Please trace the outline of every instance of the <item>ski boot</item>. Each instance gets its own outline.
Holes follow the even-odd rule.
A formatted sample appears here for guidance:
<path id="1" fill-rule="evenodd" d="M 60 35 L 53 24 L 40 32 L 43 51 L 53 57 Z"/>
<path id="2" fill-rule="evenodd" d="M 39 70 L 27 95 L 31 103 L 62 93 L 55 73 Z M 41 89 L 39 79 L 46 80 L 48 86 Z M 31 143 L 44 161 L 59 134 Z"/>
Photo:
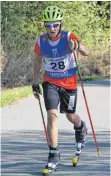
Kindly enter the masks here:
<path id="1" fill-rule="evenodd" d="M 86 125 L 84 121 L 81 121 L 81 127 L 78 128 L 74 126 L 75 132 L 76 146 L 76 152 L 74 158 L 72 160 L 73 167 L 77 167 L 76 166 L 79 160 L 79 157 L 81 153 L 82 148 L 85 146 L 87 134 L 87 130 Z"/>
<path id="2" fill-rule="evenodd" d="M 59 165 L 60 159 L 60 154 L 58 148 L 54 148 L 50 147 L 49 156 L 48 157 L 48 161 L 45 167 L 46 168 L 42 170 L 42 176 L 47 176 L 51 175 L 52 172 L 56 171 L 57 167 L 58 163 Z"/>

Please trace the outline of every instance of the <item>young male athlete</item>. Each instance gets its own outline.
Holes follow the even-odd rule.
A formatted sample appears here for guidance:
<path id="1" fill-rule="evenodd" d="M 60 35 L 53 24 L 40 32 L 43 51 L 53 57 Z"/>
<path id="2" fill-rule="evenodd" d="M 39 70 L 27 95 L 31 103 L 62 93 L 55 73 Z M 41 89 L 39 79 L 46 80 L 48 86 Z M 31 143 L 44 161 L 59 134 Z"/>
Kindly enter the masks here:
<path id="1" fill-rule="evenodd" d="M 75 138 L 77 145 L 77 152 L 80 152 L 79 148 L 81 149 L 84 144 L 86 140 L 87 129 L 84 121 L 80 119 L 80 118 L 76 113 L 77 89 L 77 68 L 75 60 L 75 50 L 84 56 L 88 56 L 88 51 L 86 47 L 82 44 L 75 34 L 70 32 L 64 31 L 61 30 L 62 26 L 63 13 L 61 9 L 55 6 L 50 6 L 45 9 L 43 13 L 43 17 L 44 25 L 46 29 L 46 33 L 42 35 L 38 38 L 34 48 L 34 52 L 36 53 L 36 57 L 34 63 L 34 74 L 33 87 L 32 85 L 34 95 L 37 99 L 41 91 L 38 82 L 39 73 L 41 66 L 43 60 L 45 71 L 43 75 L 43 92 L 45 105 L 47 112 L 47 128 L 48 136 L 50 144 L 49 151 L 48 161 L 46 165 L 47 170 L 55 170 L 60 160 L 60 156 L 58 142 L 58 131 L 57 127 L 58 115 L 58 105 L 60 102 L 60 112 L 65 113 L 67 118 L 74 126 L 75 134 Z"/>

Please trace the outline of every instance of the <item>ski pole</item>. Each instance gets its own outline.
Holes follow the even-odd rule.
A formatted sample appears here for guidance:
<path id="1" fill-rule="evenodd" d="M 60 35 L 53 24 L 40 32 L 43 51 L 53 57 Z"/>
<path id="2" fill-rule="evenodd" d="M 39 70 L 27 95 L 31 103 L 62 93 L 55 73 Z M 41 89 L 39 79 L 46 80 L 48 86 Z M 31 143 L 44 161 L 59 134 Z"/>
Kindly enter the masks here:
<path id="1" fill-rule="evenodd" d="M 50 145 L 47 131 L 44 118 L 42 107 L 40 98 L 40 94 L 38 100 L 39 101 L 39 105 L 41 113 L 43 124 L 45 133 L 48 146 L 49 148 Z"/>
<path id="2" fill-rule="evenodd" d="M 93 125 L 91 116 L 88 105 L 85 93 L 82 79 L 79 69 L 77 60 L 77 56 L 76 53 L 74 53 L 75 57 L 75 59 L 77 67 L 79 77 L 81 85 L 84 98 L 87 111 L 90 123 L 92 130 L 94 139 L 96 146 L 98 154 L 99 156 L 100 154 L 100 152 L 97 141 L 96 136 Z"/>

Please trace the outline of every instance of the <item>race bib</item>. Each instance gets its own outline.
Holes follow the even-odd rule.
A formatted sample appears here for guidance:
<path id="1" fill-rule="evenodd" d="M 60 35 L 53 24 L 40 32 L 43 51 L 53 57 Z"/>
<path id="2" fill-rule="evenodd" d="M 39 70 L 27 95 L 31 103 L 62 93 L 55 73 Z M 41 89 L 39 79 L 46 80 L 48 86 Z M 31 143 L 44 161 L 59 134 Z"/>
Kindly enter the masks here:
<path id="1" fill-rule="evenodd" d="M 77 73 L 76 65 L 73 53 L 69 54 L 68 54 L 65 56 L 54 58 L 50 58 L 44 57 L 44 66 L 46 75 L 53 78 L 58 79 L 64 78 L 72 76 Z"/>

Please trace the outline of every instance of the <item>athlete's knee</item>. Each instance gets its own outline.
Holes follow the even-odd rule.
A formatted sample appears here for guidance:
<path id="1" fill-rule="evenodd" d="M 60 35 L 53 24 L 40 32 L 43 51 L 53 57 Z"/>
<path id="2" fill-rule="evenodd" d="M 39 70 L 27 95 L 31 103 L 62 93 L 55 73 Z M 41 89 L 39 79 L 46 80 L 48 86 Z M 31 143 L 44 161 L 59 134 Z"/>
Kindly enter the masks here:
<path id="1" fill-rule="evenodd" d="M 48 113 L 48 125 L 52 126 L 52 127 L 56 125 L 58 120 L 57 110 L 49 110 Z"/>
<path id="2" fill-rule="evenodd" d="M 71 121 L 74 120 L 76 118 L 76 114 L 74 113 L 66 113 L 66 116 L 70 122 Z"/>
<path id="3" fill-rule="evenodd" d="M 58 118 L 57 111 L 58 110 L 53 109 L 55 110 L 50 110 L 46 113 L 48 114 L 48 118 L 52 119 L 52 120 L 56 118 Z"/>
<path id="4" fill-rule="evenodd" d="M 75 113 L 66 113 L 67 119 L 74 124 L 75 124 L 79 125 L 80 121 L 80 117 Z"/>

